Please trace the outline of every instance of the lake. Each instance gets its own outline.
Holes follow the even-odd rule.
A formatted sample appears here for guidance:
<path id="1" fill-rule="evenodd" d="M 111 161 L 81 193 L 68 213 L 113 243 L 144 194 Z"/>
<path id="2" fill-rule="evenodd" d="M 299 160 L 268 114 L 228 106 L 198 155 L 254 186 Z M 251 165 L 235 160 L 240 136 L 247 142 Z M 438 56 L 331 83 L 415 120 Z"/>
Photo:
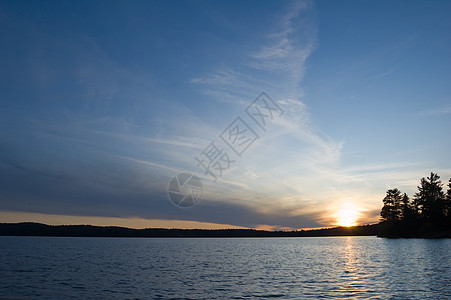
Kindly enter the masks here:
<path id="1" fill-rule="evenodd" d="M 430 240 L 420 239 L 385 239 L 373 237 L 266 238 L 74 238 L 52 237 L 0 237 L 0 299 L 237 299 L 273 298 L 286 299 L 345 299 L 451 299 L 451 239 Z"/>

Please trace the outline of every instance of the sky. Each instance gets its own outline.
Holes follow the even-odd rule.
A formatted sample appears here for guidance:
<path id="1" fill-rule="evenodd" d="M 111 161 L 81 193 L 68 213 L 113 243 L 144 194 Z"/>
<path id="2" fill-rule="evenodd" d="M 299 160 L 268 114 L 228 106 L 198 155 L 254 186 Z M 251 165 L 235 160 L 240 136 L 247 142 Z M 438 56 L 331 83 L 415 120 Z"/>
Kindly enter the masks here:
<path id="1" fill-rule="evenodd" d="M 37 221 L 50 224 L 87 224 L 128 226 L 132 227 L 297 229 L 343 225 L 341 218 L 349 216 L 356 225 L 377 222 L 386 190 L 395 187 L 413 197 L 421 178 L 435 171 L 446 184 L 451 177 L 450 147 L 451 111 L 451 1 L 0 1 L 0 222 Z M 193 206 L 181 207 L 173 203 L 168 193 L 179 174 L 195 175 L 202 184 L 202 194 Z"/>

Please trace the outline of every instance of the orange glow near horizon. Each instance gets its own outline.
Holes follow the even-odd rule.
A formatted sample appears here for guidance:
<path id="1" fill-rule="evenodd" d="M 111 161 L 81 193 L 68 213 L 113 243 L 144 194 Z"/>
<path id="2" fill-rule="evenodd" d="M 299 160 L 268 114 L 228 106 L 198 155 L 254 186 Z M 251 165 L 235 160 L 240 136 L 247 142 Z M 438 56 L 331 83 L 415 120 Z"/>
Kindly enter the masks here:
<path id="1" fill-rule="evenodd" d="M 337 225 L 346 227 L 353 226 L 357 225 L 357 221 L 360 215 L 359 209 L 357 207 L 350 203 L 344 203 L 341 209 L 339 209 L 336 215 L 337 223 Z"/>
<path id="2" fill-rule="evenodd" d="M 169 228 L 192 229 L 246 229 L 248 227 L 217 223 L 213 223 L 197 221 L 135 218 L 106 217 L 92 216 L 73 216 L 11 211 L 0 211 L 0 218 L 1 222 L 9 223 L 28 222 L 36 222 L 51 225 L 76 225 L 85 224 L 101 226 L 120 226 L 140 229 L 145 228 Z M 290 231 L 303 229 L 304 230 L 328 228 L 335 226 L 351 226 L 358 225 L 358 222 L 362 221 L 362 209 L 349 202 L 337 205 L 330 209 L 336 213 L 329 214 L 323 221 L 324 226 L 293 228 L 262 224 L 253 227 L 254 229 L 271 231 L 282 230 Z"/>
<path id="3" fill-rule="evenodd" d="M 51 225 L 79 225 L 86 224 L 98 226 L 119 226 L 139 229 L 148 228 L 168 228 L 191 229 L 242 229 L 246 227 L 225 224 L 182 220 L 151 219 L 133 218 L 103 217 L 93 216 L 80 216 L 58 215 L 24 212 L 0 211 L 0 218 L 1 222 L 9 223 L 30 222 L 36 222 Z"/>

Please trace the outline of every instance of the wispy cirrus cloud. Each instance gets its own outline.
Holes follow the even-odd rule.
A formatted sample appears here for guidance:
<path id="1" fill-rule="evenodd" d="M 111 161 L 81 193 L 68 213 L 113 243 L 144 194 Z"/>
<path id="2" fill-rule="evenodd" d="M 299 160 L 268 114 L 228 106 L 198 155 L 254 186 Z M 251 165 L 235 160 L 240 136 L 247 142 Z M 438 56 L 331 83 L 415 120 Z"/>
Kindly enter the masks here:
<path id="1" fill-rule="evenodd" d="M 267 92 L 278 104 L 284 112 L 283 118 L 274 119 L 272 130 L 266 133 L 250 152 L 249 156 L 242 159 L 225 176 L 228 181 L 235 183 L 235 193 L 229 189 L 226 193 L 228 201 L 240 205 L 250 205 L 256 196 L 262 213 L 272 213 L 285 210 L 301 219 L 304 214 L 319 215 L 320 207 L 308 204 L 310 200 L 319 194 L 307 192 L 308 183 L 316 180 L 317 184 L 328 179 L 318 175 L 316 165 L 336 165 L 339 161 L 343 142 L 335 142 L 312 125 L 307 105 L 302 102 L 303 92 L 301 83 L 305 70 L 305 61 L 315 48 L 316 42 L 316 25 L 310 14 L 312 6 L 308 0 L 288 4 L 270 28 L 272 29 L 263 38 L 253 43 L 255 50 L 241 53 L 245 59 L 237 58 L 226 67 L 196 77 L 190 81 L 199 86 L 208 95 L 213 97 L 218 96 L 218 101 L 231 100 L 229 105 L 238 105 L 244 108 L 262 91 Z M 212 187 L 212 201 L 224 201 L 224 193 L 220 193 L 221 187 Z M 246 186 L 238 187 L 240 182 L 245 182 Z M 303 183 L 296 186 L 296 181 Z"/>
<path id="2" fill-rule="evenodd" d="M 420 116 L 430 117 L 435 116 L 442 116 L 446 115 L 451 114 L 451 104 L 447 104 L 434 108 L 422 111 L 417 114 Z"/>
<path id="3" fill-rule="evenodd" d="M 293 134 L 298 139 L 316 146 L 327 156 L 327 160 L 337 161 L 343 142 L 333 142 L 330 138 L 322 136 L 312 128 L 307 105 L 302 102 L 303 92 L 300 84 L 305 71 L 305 61 L 315 48 L 316 42 L 316 25 L 311 16 L 312 5 L 310 1 L 298 1 L 286 6 L 283 11 L 270 27 L 271 31 L 266 34 L 263 40 L 253 40 L 255 51 L 242 53 L 243 59 L 239 58 L 235 60 L 242 63 L 231 62 L 227 67 L 193 78 L 191 82 L 199 85 L 204 92 L 218 100 L 231 99 L 233 104 L 237 104 L 244 108 L 262 91 L 266 91 L 272 98 L 276 99 L 281 107 L 285 112 L 284 117 L 276 121 L 278 134 Z"/>
<path id="4" fill-rule="evenodd" d="M 316 24 L 309 13 L 312 8 L 311 1 L 301 1 L 288 4 L 274 22 L 271 31 L 261 38 L 256 37 L 250 40 L 249 48 L 254 48 L 255 50 L 245 50 L 232 60 L 228 61 L 227 67 L 219 67 L 215 70 L 192 79 L 191 82 L 198 84 L 207 92 L 216 90 L 242 97 L 255 96 L 263 90 L 277 98 L 292 97 L 299 99 L 302 95 L 299 84 L 305 71 L 305 61 L 315 48 L 316 42 Z"/>
<path id="5" fill-rule="evenodd" d="M 378 74 L 373 77 L 376 79 L 377 79 L 387 76 L 391 74 L 395 71 L 395 69 L 391 69 L 393 70 L 386 71 Z"/>
<path id="6" fill-rule="evenodd" d="M 287 7 L 287 11 L 274 25 L 274 31 L 268 34 L 261 48 L 249 56 L 253 59 L 249 65 L 257 69 L 286 74 L 285 79 L 289 79 L 290 83 L 289 89 L 299 92 L 299 84 L 305 72 L 305 62 L 308 57 L 316 46 L 316 26 L 308 13 L 312 9 L 312 5 L 310 1 L 298 1 Z"/>

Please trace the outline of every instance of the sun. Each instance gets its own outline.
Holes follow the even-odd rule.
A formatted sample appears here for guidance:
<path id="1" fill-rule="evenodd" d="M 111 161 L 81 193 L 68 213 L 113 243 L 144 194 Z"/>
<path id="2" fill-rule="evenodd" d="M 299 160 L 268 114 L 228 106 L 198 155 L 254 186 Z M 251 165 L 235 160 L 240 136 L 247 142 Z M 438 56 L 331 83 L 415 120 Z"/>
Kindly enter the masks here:
<path id="1" fill-rule="evenodd" d="M 353 226 L 357 225 L 357 220 L 359 216 L 359 209 L 357 208 L 353 205 L 349 203 L 344 203 L 341 209 L 339 209 L 336 215 L 338 225 L 341 226 L 347 227 L 349 226 Z"/>

